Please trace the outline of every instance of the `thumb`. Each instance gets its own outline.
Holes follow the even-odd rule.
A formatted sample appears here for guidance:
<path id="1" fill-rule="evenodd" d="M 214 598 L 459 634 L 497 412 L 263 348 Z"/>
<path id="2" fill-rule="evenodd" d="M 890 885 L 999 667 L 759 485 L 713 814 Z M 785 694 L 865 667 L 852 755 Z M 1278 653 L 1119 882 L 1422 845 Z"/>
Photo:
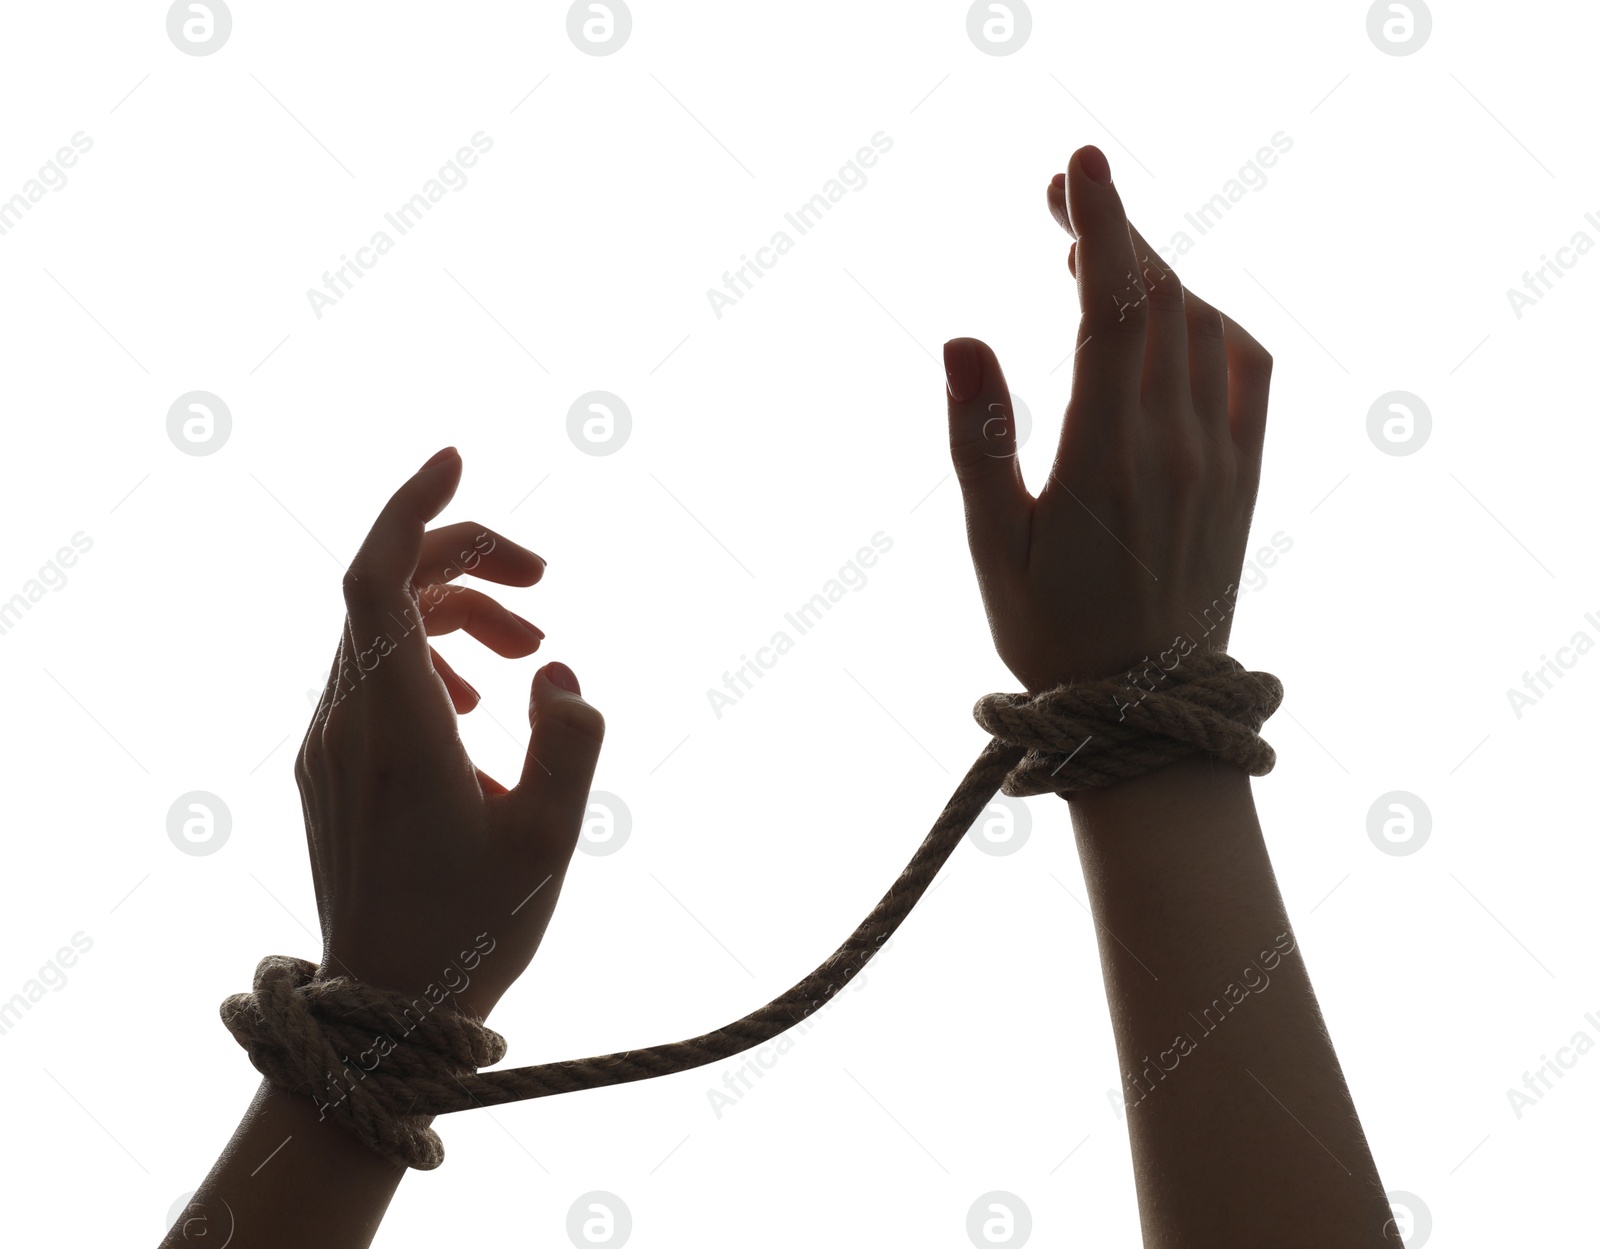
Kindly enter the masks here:
<path id="1" fill-rule="evenodd" d="M 575 841 L 582 822 L 605 730 L 603 715 L 581 697 L 578 681 L 570 668 L 556 661 L 539 668 L 533 680 L 529 709 L 531 736 L 521 776 L 513 793 L 516 799 L 555 836 L 568 834 Z"/>
<path id="2" fill-rule="evenodd" d="M 993 351 L 978 339 L 954 338 L 944 345 L 951 454 L 963 497 L 969 542 L 975 562 L 987 568 L 998 562 L 1016 568 L 1026 559 L 1032 498 L 1023 481 L 1017 461 L 1016 432 L 1009 388 Z"/>

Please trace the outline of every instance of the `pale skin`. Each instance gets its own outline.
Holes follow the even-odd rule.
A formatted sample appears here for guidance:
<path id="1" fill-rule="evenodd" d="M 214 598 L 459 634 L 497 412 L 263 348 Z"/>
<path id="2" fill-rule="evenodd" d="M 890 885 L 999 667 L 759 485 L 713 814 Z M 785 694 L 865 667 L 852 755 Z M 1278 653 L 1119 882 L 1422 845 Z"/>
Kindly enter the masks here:
<path id="1" fill-rule="evenodd" d="M 1017 462 L 1007 386 L 994 352 L 974 338 L 946 343 L 951 450 L 964 498 L 970 551 L 998 654 L 1029 691 L 1124 673 L 1183 638 L 1225 650 L 1233 613 L 1205 630 L 1207 608 L 1236 596 L 1261 467 L 1272 358 L 1239 324 L 1192 294 L 1128 221 L 1102 152 L 1081 148 L 1047 189 L 1048 207 L 1074 239 L 1067 265 L 1077 284 L 1080 314 L 1072 389 L 1051 474 L 1036 498 L 1026 489 Z M 1151 1249 L 1293 1244 L 1303 1249 L 1402 1243 L 1289 923 L 1258 822 L 1248 773 L 1209 758 L 1190 757 L 1135 779 L 1080 793 L 1069 804 L 1093 914 L 1123 1081 L 1144 1244 Z"/>

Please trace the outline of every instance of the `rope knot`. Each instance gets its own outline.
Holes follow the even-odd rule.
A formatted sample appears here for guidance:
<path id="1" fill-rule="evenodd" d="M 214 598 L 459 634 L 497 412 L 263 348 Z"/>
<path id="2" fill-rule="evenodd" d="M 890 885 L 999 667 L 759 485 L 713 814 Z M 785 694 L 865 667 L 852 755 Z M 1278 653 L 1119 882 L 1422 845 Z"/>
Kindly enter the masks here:
<path id="1" fill-rule="evenodd" d="M 348 977 L 316 979 L 317 965 L 291 956 L 269 955 L 258 963 L 251 992 L 232 995 L 221 1004 L 221 1019 L 259 1072 L 277 1086 L 311 1096 L 326 1117 L 334 1117 L 370 1147 L 396 1163 L 424 1170 L 436 1168 L 445 1157 L 442 1141 L 429 1125 L 432 1115 L 461 1108 L 462 1080 L 474 1077 L 478 1067 L 498 1063 L 507 1053 L 504 1038 L 488 1027 L 426 997 L 383 989 Z"/>
<path id="2" fill-rule="evenodd" d="M 1169 669 L 1150 662 L 1119 676 L 1084 682 L 1073 682 L 1035 694 L 988 694 L 973 707 L 976 720 L 1001 743 L 1025 752 L 1000 785 L 1002 793 L 1019 797 L 1057 791 L 1062 796 L 1128 779 L 1193 753 L 1208 753 L 1259 777 L 1273 769 L 1276 753 L 1259 735 L 1260 727 L 1282 702 L 1283 686 L 1273 674 L 1247 671 L 1237 660 L 1219 651 L 1194 650 Z"/>

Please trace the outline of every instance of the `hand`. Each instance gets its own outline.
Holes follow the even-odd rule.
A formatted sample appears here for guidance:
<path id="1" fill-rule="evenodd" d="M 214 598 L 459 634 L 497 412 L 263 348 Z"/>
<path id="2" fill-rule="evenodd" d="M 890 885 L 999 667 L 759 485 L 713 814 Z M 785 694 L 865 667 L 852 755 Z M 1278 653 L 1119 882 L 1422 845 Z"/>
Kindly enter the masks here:
<path id="1" fill-rule="evenodd" d="M 457 734 L 455 713 L 475 706 L 479 696 L 434 653 L 426 636 L 462 629 L 501 655 L 520 658 L 537 649 L 543 634 L 481 591 L 447 584 L 464 571 L 501 584 L 528 586 L 542 578 L 544 560 L 475 523 L 424 530 L 450 500 L 460 480 L 461 460 L 452 448 L 440 453 L 392 495 L 346 573 L 343 587 L 347 618 L 330 679 L 299 752 L 296 767 L 325 945 L 318 977 L 345 975 L 483 1018 L 530 962 L 551 916 L 582 822 L 605 727 L 601 714 L 580 697 L 577 680 L 562 663 L 547 664 L 534 675 L 529 711 L 532 733 L 520 780 L 509 790 L 472 764 Z"/>
<path id="2" fill-rule="evenodd" d="M 1226 649 L 1260 471 L 1272 358 L 1241 326 L 1184 288 L 1174 272 L 1129 223 L 1103 153 L 1084 146 L 1050 185 L 1047 198 L 1054 217 L 1075 237 L 1067 264 L 1078 284 L 1080 319 L 1072 389 L 1051 475 L 1036 499 L 1029 494 L 1018 467 L 1009 391 L 994 352 L 979 340 L 958 337 L 945 344 L 951 450 L 963 496 L 970 549 L 997 652 L 1030 693 L 1073 680 L 1114 676 L 1172 649 L 1180 637 L 1203 649 Z"/>

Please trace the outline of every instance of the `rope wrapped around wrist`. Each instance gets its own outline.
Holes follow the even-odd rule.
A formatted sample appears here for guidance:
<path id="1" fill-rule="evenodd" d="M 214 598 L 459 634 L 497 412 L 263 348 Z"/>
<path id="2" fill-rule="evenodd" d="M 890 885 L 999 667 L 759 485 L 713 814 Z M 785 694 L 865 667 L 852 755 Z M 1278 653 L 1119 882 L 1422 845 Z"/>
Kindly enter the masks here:
<path id="1" fill-rule="evenodd" d="M 512 1069 L 479 1072 L 506 1056 L 504 1037 L 452 1008 L 343 977 L 317 980 L 313 963 L 282 955 L 260 960 L 251 993 L 231 995 L 221 1006 L 222 1020 L 261 1074 L 281 1088 L 306 1094 L 369 1147 L 397 1164 L 427 1170 L 443 1162 L 443 1144 L 428 1122 L 434 1115 L 668 1075 L 725 1059 L 777 1037 L 824 1005 L 860 970 L 903 921 L 998 790 L 1014 797 L 1054 792 L 1066 796 L 1133 778 L 1187 755 L 1205 753 L 1255 776 L 1270 772 L 1276 757 L 1258 731 L 1283 700 L 1282 684 L 1271 674 L 1249 671 L 1223 652 L 1195 650 L 1173 667 L 1065 685 L 1037 694 L 989 694 L 978 700 L 973 715 L 992 736 L 955 790 L 905 869 L 856 931 L 818 968 L 767 1004 L 726 1026 L 691 1039 L 634 1050 Z"/>

